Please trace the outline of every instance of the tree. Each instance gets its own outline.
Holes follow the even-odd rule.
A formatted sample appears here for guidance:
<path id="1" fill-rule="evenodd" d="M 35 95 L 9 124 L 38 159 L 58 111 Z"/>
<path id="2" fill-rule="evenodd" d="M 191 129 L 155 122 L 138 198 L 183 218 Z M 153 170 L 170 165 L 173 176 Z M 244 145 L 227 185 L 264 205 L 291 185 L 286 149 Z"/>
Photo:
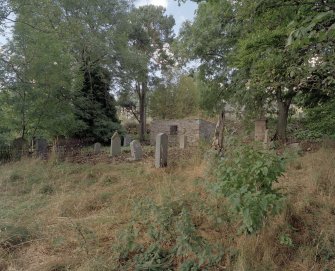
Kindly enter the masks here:
<path id="1" fill-rule="evenodd" d="M 13 38 L 4 49 L 1 59 L 2 73 L 1 81 L 3 101 L 6 108 L 6 113 L 4 119 L 16 135 L 24 139 L 28 136 L 33 136 L 37 133 L 43 133 L 50 136 L 61 134 L 66 134 L 75 124 L 70 104 L 68 102 L 70 95 L 70 64 L 70 57 L 63 43 L 51 32 L 38 31 L 26 24 L 17 23 L 14 27 Z M 32 19 L 32 15 L 24 9 L 20 13 L 16 14 L 16 21 L 28 21 Z"/>
<path id="2" fill-rule="evenodd" d="M 183 31 L 181 42 L 190 46 L 189 53 L 200 59 L 202 64 L 200 69 L 204 75 L 204 79 L 218 85 L 217 89 L 222 89 L 223 97 L 239 102 L 247 110 L 256 111 L 258 116 L 263 116 L 276 101 L 278 114 L 276 138 L 282 141 L 286 141 L 286 129 L 289 109 L 294 98 L 301 92 L 304 85 L 310 81 L 313 63 L 325 65 L 333 54 L 334 46 L 333 42 L 334 6 L 326 1 L 301 1 L 285 0 L 280 2 L 272 0 L 247 0 L 233 1 L 219 0 L 200 4 L 194 23 L 186 25 Z M 331 69 L 322 71 L 324 77 Z M 319 83 L 326 85 L 323 80 L 319 80 L 322 76 L 317 79 Z M 326 76 L 329 83 L 332 76 Z M 206 27 L 210 31 L 205 31 Z"/>
<path id="3" fill-rule="evenodd" d="M 120 130 L 120 127 L 115 106 L 115 100 L 113 96 L 110 92 L 110 84 L 111 80 L 109 71 L 107 69 L 100 67 L 96 67 L 92 70 L 88 71 L 84 66 L 84 81 L 82 89 L 77 93 L 77 97 L 75 100 L 75 112 L 78 120 L 82 121 L 85 126 L 79 133 L 76 133 L 76 137 L 83 138 L 88 138 L 103 142 L 108 142 L 114 130 Z"/>
<path id="4" fill-rule="evenodd" d="M 155 88 L 150 96 L 149 104 L 150 112 L 153 117 L 157 117 L 163 119 L 167 119 L 182 118 L 194 115 L 199 112 L 199 92 L 196 80 L 189 76 L 184 75 L 180 75 L 176 83 L 170 76 L 165 80 L 165 84 L 161 83 Z"/>
<path id="5" fill-rule="evenodd" d="M 13 129 L 18 131 L 24 138 L 28 133 L 31 137 L 37 132 L 52 136 L 61 134 L 66 135 L 77 134 L 82 127 L 82 122 L 75 120 L 73 102 L 74 95 L 82 88 L 87 76 L 91 77 L 91 70 L 95 76 L 103 69 L 107 69 L 109 82 L 105 84 L 110 85 L 118 75 L 120 65 L 117 64 L 118 50 L 123 40 L 115 38 L 123 26 L 126 12 L 128 8 L 128 3 L 122 0 L 114 1 L 98 0 L 94 1 L 82 0 L 77 1 L 65 0 L 58 1 L 38 0 L 27 1 L 17 0 L 10 0 L 10 7 L 15 13 L 15 31 L 12 40 L 1 57 L 2 85 L 3 98 L 6 102 L 7 112 L 6 117 L 12 119 Z M 103 95 L 107 93 L 97 91 Z M 102 99 L 110 100 L 104 96 Z M 105 123 L 104 118 L 100 121 Z"/>
<path id="6" fill-rule="evenodd" d="M 173 39 L 173 27 L 175 22 L 172 16 L 164 15 L 165 8 L 150 5 L 137 8 L 130 13 L 129 18 L 130 23 L 129 27 L 128 42 L 129 46 L 124 52 L 123 56 L 124 80 L 126 82 L 123 86 L 124 90 L 132 89 L 136 95 L 138 99 L 139 108 L 137 113 L 140 126 L 140 140 L 143 141 L 146 133 L 146 106 L 147 96 L 150 86 L 156 80 L 158 72 L 166 68 L 171 62 L 171 57 L 169 54 L 169 45 Z"/>

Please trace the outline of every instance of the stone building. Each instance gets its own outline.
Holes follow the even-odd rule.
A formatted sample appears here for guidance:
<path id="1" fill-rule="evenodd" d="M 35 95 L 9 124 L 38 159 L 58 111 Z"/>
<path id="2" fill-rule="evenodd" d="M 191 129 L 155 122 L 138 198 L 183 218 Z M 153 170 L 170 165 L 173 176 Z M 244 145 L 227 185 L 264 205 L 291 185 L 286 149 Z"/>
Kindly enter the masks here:
<path id="1" fill-rule="evenodd" d="M 151 145 L 155 145 L 156 135 L 159 133 L 164 133 L 168 135 L 169 145 L 172 146 L 178 146 L 178 139 L 179 135 L 184 134 L 187 136 L 187 141 L 189 146 L 194 146 L 198 144 L 200 140 L 211 142 L 215 131 L 215 124 L 201 119 L 176 119 L 174 120 L 152 120 L 150 127 L 150 141 Z"/>

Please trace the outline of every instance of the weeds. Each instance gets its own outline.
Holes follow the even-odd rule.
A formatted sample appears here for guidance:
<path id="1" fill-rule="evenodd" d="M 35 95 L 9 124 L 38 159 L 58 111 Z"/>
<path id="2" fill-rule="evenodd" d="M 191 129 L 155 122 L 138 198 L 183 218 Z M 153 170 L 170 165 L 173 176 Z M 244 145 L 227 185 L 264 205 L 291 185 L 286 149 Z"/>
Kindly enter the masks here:
<path id="1" fill-rule="evenodd" d="M 28 160 L 2 166 L 0 180 L 0 226 L 12 228 L 1 232 L 0 269 L 7 270 L 47 271 L 56 270 L 100 271 L 167 270 L 185 271 L 194 270 L 266 271 L 319 270 L 335 270 L 335 244 L 334 223 L 335 211 L 334 192 L 335 160 L 333 149 L 321 149 L 316 152 L 308 152 L 303 156 L 285 157 L 290 165 L 287 172 L 276 181 L 278 157 L 266 151 L 256 149 L 256 153 L 240 150 L 231 160 L 210 160 L 208 155 L 202 164 L 203 150 L 192 155 L 188 152 L 175 158 L 176 162 L 166 170 L 156 170 L 152 165 L 152 159 L 141 163 L 115 165 L 100 163 L 91 166 L 65 163 L 48 163 Z M 279 192 L 285 193 L 285 199 L 281 197 L 283 212 L 271 217 L 273 206 L 277 206 L 278 201 L 266 201 L 252 227 L 253 234 L 237 234 L 237 230 L 244 221 L 242 209 L 251 204 L 251 211 L 264 201 L 258 200 L 258 196 Z M 231 173 L 237 179 L 237 184 L 219 174 L 215 181 L 205 174 L 205 170 L 210 161 L 215 169 L 218 161 L 227 165 Z M 244 185 L 249 189 L 242 194 L 240 211 L 234 208 L 229 195 L 225 196 L 226 192 L 240 192 Z M 209 191 L 207 179 L 212 184 L 222 184 L 226 179 L 231 181 L 225 190 L 219 189 L 218 194 Z M 245 155 L 248 159 L 240 165 L 240 170 L 234 169 L 237 159 L 241 160 Z M 252 195 L 250 200 L 244 196 L 248 193 Z M 213 167 L 209 167 L 209 173 L 213 175 Z M 256 166 L 255 159 L 263 163 Z M 226 158 L 231 154 L 226 151 Z M 268 162 L 268 169 L 263 169 Z"/>
<path id="2" fill-rule="evenodd" d="M 263 224 L 264 219 L 271 213 L 275 214 L 279 212 L 282 207 L 282 196 L 277 189 L 273 188 L 273 183 L 283 174 L 284 170 L 283 160 L 274 153 L 269 151 L 261 150 L 251 146 L 244 145 L 237 145 L 235 142 L 226 152 L 224 158 L 219 158 L 217 167 L 215 174 L 217 181 L 212 185 L 212 189 L 218 194 L 222 194 L 228 198 L 233 211 L 242 218 L 242 225 L 241 230 L 251 233 L 261 228 Z"/>

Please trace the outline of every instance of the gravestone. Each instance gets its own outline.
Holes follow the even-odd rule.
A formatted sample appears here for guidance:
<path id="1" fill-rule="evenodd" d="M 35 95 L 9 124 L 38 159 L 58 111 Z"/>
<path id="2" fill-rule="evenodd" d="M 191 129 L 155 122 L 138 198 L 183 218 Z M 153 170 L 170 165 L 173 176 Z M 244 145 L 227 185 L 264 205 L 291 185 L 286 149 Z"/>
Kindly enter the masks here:
<path id="1" fill-rule="evenodd" d="M 167 135 L 163 133 L 159 133 L 156 137 L 156 141 L 155 160 L 155 167 L 158 168 L 167 167 L 168 146 L 168 137 Z"/>
<path id="2" fill-rule="evenodd" d="M 124 137 L 123 147 L 124 146 L 129 146 L 132 141 L 132 139 L 130 135 L 128 134 L 127 133 Z"/>
<path id="3" fill-rule="evenodd" d="M 267 128 L 267 120 L 265 119 L 261 119 L 263 120 L 257 120 L 255 123 L 255 141 L 265 142 L 264 141 L 265 135 Z"/>
<path id="4" fill-rule="evenodd" d="M 48 143 L 46 139 L 40 138 L 38 139 L 36 139 L 36 157 L 42 159 L 47 159 L 48 155 Z"/>
<path id="5" fill-rule="evenodd" d="M 179 144 L 181 149 L 185 149 L 187 146 L 187 137 L 184 133 L 183 135 L 180 135 L 179 140 Z"/>
<path id="6" fill-rule="evenodd" d="M 139 141 L 137 140 L 135 140 L 131 142 L 130 145 L 132 160 L 136 161 L 137 160 L 141 160 L 143 155 L 142 148 Z"/>
<path id="7" fill-rule="evenodd" d="M 269 135 L 269 131 L 270 130 L 266 129 L 264 135 L 263 145 L 264 149 L 270 148 L 269 147 L 270 140 Z"/>
<path id="8" fill-rule="evenodd" d="M 115 156 L 119 155 L 121 152 L 121 140 L 119 135 L 118 132 L 115 132 L 111 139 L 111 143 L 110 156 L 114 157 Z"/>
<path id="9" fill-rule="evenodd" d="M 99 143 L 95 143 L 94 146 L 94 154 L 99 154 L 101 151 L 101 144 Z"/>

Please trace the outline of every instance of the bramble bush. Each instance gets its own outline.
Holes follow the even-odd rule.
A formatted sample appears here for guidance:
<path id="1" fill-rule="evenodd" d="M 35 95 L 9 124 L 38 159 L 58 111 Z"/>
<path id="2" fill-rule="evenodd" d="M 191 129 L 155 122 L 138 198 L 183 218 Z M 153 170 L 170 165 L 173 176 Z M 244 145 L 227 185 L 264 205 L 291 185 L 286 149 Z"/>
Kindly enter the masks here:
<path id="1" fill-rule="evenodd" d="M 228 198 L 230 204 L 233 211 L 242 221 L 241 231 L 250 233 L 254 232 L 261 228 L 266 217 L 270 214 L 278 213 L 281 209 L 283 200 L 283 196 L 277 189 L 273 188 L 273 184 L 277 181 L 278 177 L 282 175 L 284 171 L 284 159 L 276 155 L 274 151 L 265 150 L 258 146 L 253 146 L 244 144 L 238 144 L 235 142 L 230 144 L 226 150 L 224 158 L 218 158 L 214 172 L 216 180 L 212 187 L 215 192 Z"/>

